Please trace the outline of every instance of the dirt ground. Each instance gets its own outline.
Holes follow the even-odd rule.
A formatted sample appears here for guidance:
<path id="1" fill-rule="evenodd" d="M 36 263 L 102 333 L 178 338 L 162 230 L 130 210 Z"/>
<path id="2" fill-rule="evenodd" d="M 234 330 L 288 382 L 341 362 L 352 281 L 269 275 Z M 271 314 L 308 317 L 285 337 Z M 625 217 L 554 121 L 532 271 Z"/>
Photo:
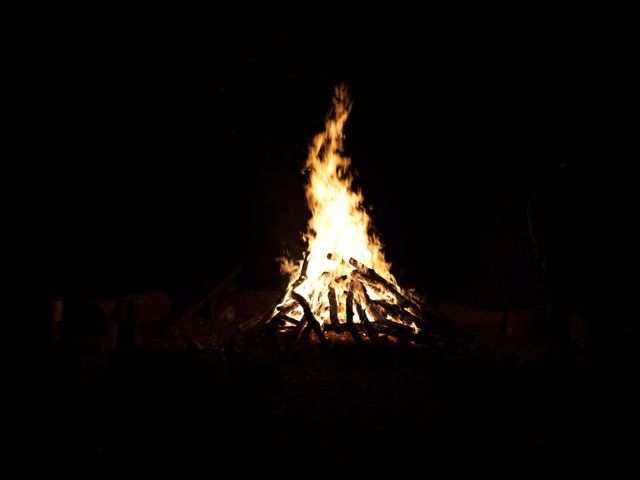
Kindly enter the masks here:
<path id="1" fill-rule="evenodd" d="M 148 337 L 135 348 L 108 354 L 76 346 L 55 349 L 4 374 L 2 429 L 4 459 L 0 462 L 1 478 L 210 478 L 222 475 L 275 475 L 279 478 L 327 476 L 457 478 L 461 475 L 484 478 L 638 478 L 638 415 L 640 357 L 632 348 L 622 348 L 614 355 L 559 366 L 539 361 L 532 352 L 536 346 L 495 341 L 464 355 L 453 352 L 438 353 L 418 346 L 337 344 L 325 350 L 314 344 L 283 353 L 260 344 L 245 348 L 224 346 L 237 327 L 232 321 L 216 325 L 198 316 L 169 336 Z"/>

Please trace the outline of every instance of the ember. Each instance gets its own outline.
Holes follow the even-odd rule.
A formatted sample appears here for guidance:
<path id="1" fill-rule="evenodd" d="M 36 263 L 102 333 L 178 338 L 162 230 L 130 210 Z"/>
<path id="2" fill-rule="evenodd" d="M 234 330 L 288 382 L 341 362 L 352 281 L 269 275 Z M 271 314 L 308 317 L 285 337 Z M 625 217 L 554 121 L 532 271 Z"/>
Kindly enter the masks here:
<path id="1" fill-rule="evenodd" d="M 260 330 L 272 325 L 280 332 L 290 332 L 293 343 L 313 332 L 321 344 L 326 342 L 328 332 L 348 333 L 355 342 L 363 342 L 363 337 L 374 343 L 382 335 L 415 337 L 425 332 L 454 332 L 452 325 L 412 291 L 402 289 L 390 271 L 390 265 L 384 258 L 382 242 L 371 230 L 371 220 L 364 207 L 362 193 L 352 188 L 353 178 L 349 170 L 351 160 L 343 154 L 344 126 L 352 106 L 346 86 L 336 87 L 331 108 L 326 120 L 325 131 L 316 135 L 311 143 L 305 169 L 310 173 L 305 195 L 312 215 L 303 238 L 308 246 L 304 258 L 297 261 L 281 257 L 281 271 L 290 278 L 288 285 L 273 311 L 256 323 L 255 329 Z"/>

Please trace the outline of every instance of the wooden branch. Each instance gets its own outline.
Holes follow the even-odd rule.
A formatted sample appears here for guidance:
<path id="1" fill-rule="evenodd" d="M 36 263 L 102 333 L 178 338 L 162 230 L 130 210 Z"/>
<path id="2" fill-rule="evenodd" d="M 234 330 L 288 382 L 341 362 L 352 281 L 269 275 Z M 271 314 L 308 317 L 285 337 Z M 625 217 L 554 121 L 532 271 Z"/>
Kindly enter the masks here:
<path id="1" fill-rule="evenodd" d="M 345 325 L 347 324 L 341 324 L 335 325 L 331 323 L 324 323 L 322 327 L 324 332 L 330 332 L 341 333 L 345 331 L 347 326 Z"/>
<path id="2" fill-rule="evenodd" d="M 306 251 L 301 271 L 301 276 L 306 278 L 307 274 L 307 272 L 310 256 L 310 251 Z"/>
<path id="3" fill-rule="evenodd" d="M 356 308 L 360 319 L 370 340 L 373 342 L 378 342 L 378 334 L 377 332 L 367 317 L 365 309 L 362 306 L 360 302 L 356 302 Z"/>
<path id="4" fill-rule="evenodd" d="M 337 304 L 336 295 L 335 290 L 331 287 L 329 287 L 328 297 L 330 314 L 330 320 L 333 325 L 339 326 L 339 322 Z"/>
<path id="5" fill-rule="evenodd" d="M 361 344 L 362 340 L 353 321 L 353 292 L 349 289 L 347 293 L 346 304 L 346 327 L 356 343 Z"/>
<path id="6" fill-rule="evenodd" d="M 284 325 L 284 315 L 278 311 L 267 323 L 263 324 L 259 331 L 255 333 L 263 333 L 267 334 L 278 329 Z"/>
<path id="7" fill-rule="evenodd" d="M 356 282 L 358 285 L 361 293 L 365 301 L 367 307 L 374 316 L 374 319 L 376 322 L 386 320 L 386 315 L 380 311 L 378 307 L 371 299 L 363 282 L 357 280 Z"/>
<path id="8" fill-rule="evenodd" d="M 372 300 L 369 296 L 366 287 L 363 282 L 358 281 L 359 286 L 370 312 L 375 316 L 375 327 L 382 327 L 387 330 L 391 330 L 393 335 L 404 334 L 413 334 L 413 328 L 408 325 L 387 319 L 385 311 L 389 311 L 389 314 L 393 317 L 401 317 L 406 316 L 409 321 L 413 321 L 411 314 L 405 311 L 398 306 L 382 300 Z"/>
<path id="9" fill-rule="evenodd" d="M 321 344 L 326 344 L 327 340 L 322 331 L 322 329 L 312 312 L 309 304 L 305 298 L 301 295 L 294 291 L 291 294 L 294 299 L 302 306 L 304 312 L 304 316 L 316 335 Z"/>
<path id="10" fill-rule="evenodd" d="M 303 336 L 305 328 L 308 326 L 306 319 L 305 320 L 304 316 L 291 333 L 286 342 L 285 348 L 289 348 L 296 344 Z"/>
<path id="11" fill-rule="evenodd" d="M 297 338 L 297 343 L 303 342 L 304 341 L 309 338 L 310 334 L 313 329 L 311 325 L 308 322 L 303 329 L 298 339 Z"/>
<path id="12" fill-rule="evenodd" d="M 278 305 L 277 309 L 280 313 L 285 314 L 287 314 L 294 310 L 297 306 L 297 303 L 293 302 L 291 302 L 285 305 L 279 306 Z"/>
<path id="13" fill-rule="evenodd" d="M 397 301 L 404 307 L 409 305 L 417 307 L 412 301 L 399 292 L 395 286 L 372 269 L 367 267 L 353 258 L 350 258 L 349 262 L 364 279 L 381 285 L 392 294 L 396 297 Z"/>
<path id="14" fill-rule="evenodd" d="M 300 322 L 300 320 L 298 320 L 288 315 L 285 315 L 280 312 L 282 316 L 282 319 L 292 324 L 297 326 Z"/>
<path id="15" fill-rule="evenodd" d="M 399 319 L 403 318 L 404 319 L 419 326 L 425 326 L 425 321 L 402 308 L 398 305 L 382 300 L 372 300 L 372 303 L 383 309 L 386 312 L 392 317 Z"/>
<path id="16" fill-rule="evenodd" d="M 304 258 L 303 263 L 300 274 L 298 278 L 294 283 L 292 286 L 292 290 L 296 288 L 302 284 L 307 278 L 307 272 L 310 255 L 310 251 L 307 251 Z"/>
<path id="17" fill-rule="evenodd" d="M 396 322 L 385 318 L 376 322 L 376 327 L 381 331 L 389 330 L 391 334 L 398 336 L 401 335 L 413 335 L 414 333 L 413 328 L 402 323 Z"/>
<path id="18" fill-rule="evenodd" d="M 272 307 L 256 322 L 247 328 L 245 331 L 250 331 L 256 333 L 260 333 L 265 329 L 280 315 L 285 316 L 297 307 L 298 303 L 292 301 L 284 306 L 280 305 L 276 307 Z M 277 310 L 276 314 L 271 315 L 274 309 Z M 279 301 L 283 301 L 281 297 Z"/>

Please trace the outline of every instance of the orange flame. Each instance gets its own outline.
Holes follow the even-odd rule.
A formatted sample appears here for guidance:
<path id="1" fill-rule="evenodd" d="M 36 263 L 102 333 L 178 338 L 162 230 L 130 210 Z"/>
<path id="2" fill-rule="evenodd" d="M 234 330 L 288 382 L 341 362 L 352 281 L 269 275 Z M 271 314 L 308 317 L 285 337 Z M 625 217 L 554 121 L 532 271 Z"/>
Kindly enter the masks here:
<path id="1" fill-rule="evenodd" d="M 285 303 L 293 290 L 307 298 L 319 322 L 324 323 L 329 320 L 327 295 L 331 286 L 343 306 L 348 286 L 335 280 L 354 271 L 348 262 L 351 257 L 374 270 L 401 291 L 383 255 L 383 246 L 377 236 L 371 232 L 371 220 L 363 205 L 363 194 L 352 189 L 353 178 L 349 170 L 351 159 L 343 154 L 344 140 L 343 130 L 352 106 L 345 84 L 335 88 L 332 107 L 326 119 L 325 131 L 316 135 L 311 143 L 305 168 L 309 173 L 308 183 L 306 187 L 306 197 L 312 215 L 308 223 L 307 230 L 303 235 L 308 247 L 305 282 L 300 281 L 305 261 L 282 260 L 281 269 L 290 275 Z M 303 310 L 299 307 L 290 314 L 295 318 L 302 318 Z M 369 291 L 372 298 L 379 298 L 374 291 Z"/>

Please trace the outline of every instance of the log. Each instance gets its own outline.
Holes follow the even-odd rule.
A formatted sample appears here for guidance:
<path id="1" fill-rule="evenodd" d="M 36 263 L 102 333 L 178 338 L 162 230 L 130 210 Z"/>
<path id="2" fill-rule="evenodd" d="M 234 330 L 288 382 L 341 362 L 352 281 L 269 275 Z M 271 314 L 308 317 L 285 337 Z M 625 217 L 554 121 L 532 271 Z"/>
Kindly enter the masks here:
<path id="1" fill-rule="evenodd" d="M 304 316 L 291 333 L 286 342 L 286 348 L 289 348 L 296 344 L 303 337 L 304 331 L 306 326 L 308 326 L 306 319 L 305 320 Z"/>
<path id="2" fill-rule="evenodd" d="M 359 262 L 355 258 L 350 258 L 349 263 L 355 268 L 359 275 L 363 277 L 364 280 L 382 285 L 387 290 L 394 296 L 402 307 L 412 306 L 416 311 L 420 311 L 420 308 L 411 300 L 398 291 L 396 287 L 372 269 Z"/>
<path id="3" fill-rule="evenodd" d="M 356 343 L 361 344 L 362 340 L 353 321 L 353 293 L 350 289 L 347 293 L 346 304 L 346 327 Z"/>
<path id="4" fill-rule="evenodd" d="M 259 320 L 249 327 L 249 331 L 251 331 L 255 333 L 259 333 L 266 329 L 267 327 L 281 315 L 285 316 L 297 307 L 297 303 L 293 301 L 283 306 L 274 307 L 278 311 L 272 315 L 274 309 L 273 307 L 263 315 Z"/>
<path id="5" fill-rule="evenodd" d="M 331 323 L 326 323 L 324 324 L 323 325 L 323 331 L 328 332 L 330 332 L 341 333 L 345 331 L 347 326 L 344 324 L 335 325 Z"/>
<path id="6" fill-rule="evenodd" d="M 302 284 L 307 278 L 307 272 L 310 255 L 310 251 L 307 251 L 304 258 L 300 274 L 298 278 L 294 283 L 292 286 L 292 290 L 296 288 Z"/>
<path id="7" fill-rule="evenodd" d="M 310 334 L 313 329 L 311 325 L 308 322 L 303 329 L 298 339 L 297 338 L 297 343 L 299 343 L 305 341 L 309 338 Z"/>
<path id="8" fill-rule="evenodd" d="M 269 322 L 270 323 L 265 326 L 265 330 L 269 329 L 270 330 L 276 330 L 284 326 L 285 324 L 285 315 L 278 313 L 274 318 L 273 320 Z"/>
<path id="9" fill-rule="evenodd" d="M 414 331 L 412 327 L 406 325 L 401 323 L 386 319 L 383 319 L 376 322 L 375 326 L 377 327 L 379 331 L 388 331 L 392 334 L 396 336 L 405 335 L 413 335 Z"/>
<path id="10" fill-rule="evenodd" d="M 282 314 L 282 319 L 285 320 L 285 321 L 297 326 L 300 322 L 300 320 L 298 320 L 290 316 Z"/>
<path id="11" fill-rule="evenodd" d="M 371 300 L 365 286 L 362 282 L 358 280 L 357 283 L 367 306 L 374 316 L 374 320 L 377 322 L 386 320 L 386 315 L 379 310 L 377 305 Z"/>
<path id="12" fill-rule="evenodd" d="M 296 302 L 291 302 L 285 305 L 279 306 L 278 305 L 277 309 L 280 313 L 285 314 L 287 314 L 294 310 L 297 306 Z"/>
<path id="13" fill-rule="evenodd" d="M 372 342 L 378 342 L 378 334 L 377 332 L 367 317 L 365 309 L 362 306 L 360 302 L 356 302 L 356 308 L 360 319 L 363 325 L 368 336 Z"/>
<path id="14" fill-rule="evenodd" d="M 337 304 L 336 295 L 335 290 L 331 287 L 329 287 L 328 297 L 330 314 L 330 320 L 333 325 L 339 326 L 339 322 Z"/>
<path id="15" fill-rule="evenodd" d="M 425 321 L 402 308 L 398 305 L 382 300 L 372 300 L 373 304 L 381 308 L 391 316 L 395 318 L 403 318 L 410 322 L 414 323 L 419 326 L 425 326 Z"/>
<path id="16" fill-rule="evenodd" d="M 400 293 L 393 285 L 374 270 L 359 262 L 354 258 L 349 258 L 349 264 L 354 267 L 363 280 L 380 284 L 388 290 L 397 300 L 400 305 L 396 306 L 401 309 L 402 315 L 418 325 L 430 325 L 422 317 L 428 317 L 432 322 L 437 323 L 439 327 L 466 340 L 472 340 L 473 336 L 456 328 L 452 321 L 438 312 L 426 302 L 419 302 L 423 305 L 419 305 L 411 299 Z M 415 312 L 420 314 L 420 318 L 404 310 L 409 307 L 412 308 Z"/>
<path id="17" fill-rule="evenodd" d="M 301 295 L 294 291 L 291 294 L 294 299 L 302 306 L 304 313 L 304 317 L 310 325 L 317 337 L 321 344 L 326 344 L 327 340 L 322 331 L 322 329 L 312 312 L 309 304 L 305 298 Z"/>
<path id="18" fill-rule="evenodd" d="M 374 269 L 370 268 L 353 258 L 349 258 L 349 264 L 356 269 L 356 271 L 365 277 L 380 284 L 384 285 L 386 289 L 401 296 L 402 296 L 390 282 L 377 273 Z"/>
<path id="19" fill-rule="evenodd" d="M 300 276 L 306 278 L 307 274 L 307 272 L 310 256 L 310 251 L 307 251 L 305 254 Z"/>

